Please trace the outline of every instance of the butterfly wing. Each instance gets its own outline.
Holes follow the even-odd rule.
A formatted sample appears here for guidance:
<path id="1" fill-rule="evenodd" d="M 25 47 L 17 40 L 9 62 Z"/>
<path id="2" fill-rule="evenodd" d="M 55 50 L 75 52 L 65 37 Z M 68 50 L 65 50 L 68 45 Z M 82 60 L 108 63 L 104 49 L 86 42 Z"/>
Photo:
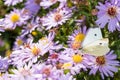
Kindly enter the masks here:
<path id="1" fill-rule="evenodd" d="M 104 39 L 102 39 L 95 41 L 88 45 L 84 47 L 83 46 L 83 51 L 86 53 L 96 56 L 100 56 L 104 55 L 110 51 L 109 47 L 108 46 L 108 41 L 109 43 L 108 38 Z"/>
<path id="2" fill-rule="evenodd" d="M 100 28 L 90 28 L 88 31 L 84 40 L 82 43 L 82 47 L 83 47 L 91 43 L 92 43 L 97 40 L 102 39 L 102 34 Z"/>

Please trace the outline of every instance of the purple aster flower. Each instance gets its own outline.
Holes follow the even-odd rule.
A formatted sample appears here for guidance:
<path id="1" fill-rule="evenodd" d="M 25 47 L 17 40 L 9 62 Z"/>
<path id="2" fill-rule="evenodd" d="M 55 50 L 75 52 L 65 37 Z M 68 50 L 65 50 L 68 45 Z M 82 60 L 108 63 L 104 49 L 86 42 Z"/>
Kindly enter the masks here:
<path id="1" fill-rule="evenodd" d="M 95 7 L 99 10 L 97 17 L 98 17 L 98 21 L 97 19 L 96 24 L 100 26 L 102 28 L 104 28 L 107 23 L 108 25 L 108 30 L 112 32 L 116 30 L 116 29 L 119 30 L 120 30 L 120 23 L 119 25 L 120 19 L 120 1 L 116 0 L 112 0 L 111 2 L 105 2 L 105 4 L 99 3 L 99 6 Z"/>
<path id="2" fill-rule="evenodd" d="M 0 56 L 0 72 L 4 72 L 7 71 L 9 64 L 8 59 L 6 58 L 1 58 Z"/>
<path id="3" fill-rule="evenodd" d="M 41 19 L 42 23 L 42 25 L 46 27 L 47 30 L 52 28 L 53 27 L 58 27 L 56 26 L 61 25 L 67 21 L 65 20 L 68 20 L 72 15 L 72 10 L 70 8 L 64 7 L 59 8 L 55 9 L 49 13 L 44 17 Z"/>
<path id="4" fill-rule="evenodd" d="M 18 3 L 22 2 L 24 0 L 3 0 L 6 2 L 4 4 L 8 6 L 12 5 L 16 5 Z"/>
<path id="5" fill-rule="evenodd" d="M 75 30 L 73 31 L 75 32 L 71 34 L 73 35 L 68 36 L 68 41 L 69 47 L 75 49 L 79 49 L 81 46 L 82 41 L 83 41 L 86 34 L 87 30 L 86 26 L 82 27 L 79 28 L 81 29 Z"/>
<path id="6" fill-rule="evenodd" d="M 75 75 L 79 73 L 80 73 L 81 70 L 87 71 L 87 67 L 89 64 L 90 66 L 89 61 L 86 57 L 86 56 L 83 55 L 81 51 L 77 50 L 73 50 L 72 48 L 72 50 L 68 48 L 69 49 L 65 48 L 67 49 L 63 52 L 64 53 L 60 55 L 61 62 L 63 59 L 63 63 L 62 68 L 65 69 L 69 69 L 71 74 Z"/>
<path id="7" fill-rule="evenodd" d="M 41 0 L 27 0 L 27 2 L 25 4 L 25 9 L 28 13 L 29 15 L 33 15 L 37 14 L 38 10 L 39 12 L 40 6 L 41 5 L 39 5 Z"/>
<path id="8" fill-rule="evenodd" d="M 47 80 L 45 79 L 50 80 L 58 80 L 59 77 L 64 74 L 63 71 L 64 70 L 59 70 L 54 66 L 50 64 L 49 64 L 41 63 L 43 64 L 38 64 L 34 65 L 35 71 L 36 69 L 36 74 L 40 74 L 39 75 L 41 74 L 42 75 L 42 79 L 41 80 Z M 39 80 L 41 79 L 37 79 Z"/>
<path id="9" fill-rule="evenodd" d="M 7 24 L 3 27 L 6 29 L 15 29 L 17 25 L 18 26 L 22 26 L 20 25 L 26 24 L 26 22 L 29 18 L 29 16 L 23 13 L 23 10 L 13 9 L 15 10 L 11 11 L 11 12 L 8 16 L 7 14 L 4 20 L 4 22 Z"/>
<path id="10" fill-rule="evenodd" d="M 92 64 L 90 72 L 89 74 L 94 74 L 95 75 L 97 71 L 99 71 L 102 78 L 103 80 L 105 75 L 106 76 L 108 77 L 109 76 L 113 77 L 114 73 L 113 75 L 113 72 L 117 72 L 118 70 L 117 66 L 120 66 L 119 63 L 119 61 L 115 60 L 117 57 L 117 55 L 113 54 L 113 51 L 112 51 L 107 54 L 103 56 L 100 56 L 91 58 L 92 63 L 93 61 L 93 66 Z"/>

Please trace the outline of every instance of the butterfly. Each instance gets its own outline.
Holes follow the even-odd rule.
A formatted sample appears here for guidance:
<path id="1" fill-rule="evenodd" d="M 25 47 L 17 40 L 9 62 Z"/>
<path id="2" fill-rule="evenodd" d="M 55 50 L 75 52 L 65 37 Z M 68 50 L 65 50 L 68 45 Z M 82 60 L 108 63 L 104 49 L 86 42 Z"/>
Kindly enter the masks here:
<path id="1" fill-rule="evenodd" d="M 110 51 L 109 47 L 108 46 L 109 41 L 108 38 L 103 38 L 102 35 L 100 28 L 90 28 L 88 31 L 84 40 L 82 43 L 82 48 L 83 52 L 88 53 L 95 56 L 100 56 L 104 55 Z"/>

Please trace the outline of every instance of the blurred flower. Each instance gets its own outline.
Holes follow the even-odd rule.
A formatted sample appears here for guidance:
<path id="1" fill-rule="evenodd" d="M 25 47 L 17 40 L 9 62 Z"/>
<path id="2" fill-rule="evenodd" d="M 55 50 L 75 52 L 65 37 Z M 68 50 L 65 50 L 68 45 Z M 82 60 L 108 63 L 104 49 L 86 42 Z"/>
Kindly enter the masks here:
<path id="1" fill-rule="evenodd" d="M 13 80 L 13 79 L 16 80 L 34 80 L 39 77 L 40 78 L 42 76 L 39 75 L 38 77 L 35 73 L 34 75 L 34 71 L 35 71 L 33 67 L 32 69 L 32 65 L 33 65 L 30 61 L 27 66 L 27 64 L 26 64 L 20 67 L 17 67 L 17 69 L 12 69 L 13 74 L 9 74 L 9 75 L 12 79 Z"/>
<path id="2" fill-rule="evenodd" d="M 14 80 L 9 77 L 9 73 L 7 72 L 0 75 L 0 80 Z"/>
<path id="3" fill-rule="evenodd" d="M 45 9 L 50 7 L 52 5 L 59 1 L 60 3 L 61 4 L 67 1 L 65 0 L 42 0 L 40 4 L 40 6 L 44 7 Z"/>
<path id="4" fill-rule="evenodd" d="M 0 72 L 4 72 L 7 71 L 9 64 L 8 59 L 6 58 L 2 58 L 0 55 Z"/>
<path id="5" fill-rule="evenodd" d="M 65 20 L 68 20 L 72 15 L 72 10 L 70 8 L 64 7 L 62 8 L 58 8 L 53 11 L 52 11 L 44 17 L 41 19 L 42 23 L 43 26 L 47 26 L 46 27 L 47 30 L 52 28 L 53 27 L 58 27 L 56 26 L 61 25 L 67 21 Z"/>
<path id="6" fill-rule="evenodd" d="M 4 4 L 8 6 L 12 6 L 11 5 L 13 6 L 17 4 L 18 3 L 22 2 L 24 0 L 3 0 L 6 2 Z"/>
<path id="7" fill-rule="evenodd" d="M 6 15 L 4 22 L 6 23 L 5 27 L 4 25 L 5 29 L 15 29 L 17 25 L 18 26 L 21 26 L 22 24 L 26 24 L 26 20 L 28 20 L 29 16 L 28 16 L 24 14 L 23 15 L 23 10 L 14 9 L 14 11 L 10 11 L 12 12 L 8 15 Z"/>
<path id="8" fill-rule="evenodd" d="M 64 61 L 63 62 L 62 68 L 66 70 L 67 69 L 69 69 L 71 74 L 75 75 L 79 73 L 80 73 L 81 70 L 87 71 L 87 67 L 89 63 L 89 60 L 83 55 L 81 51 L 77 50 L 72 50 L 68 48 L 66 48 L 66 50 L 60 55 L 60 59 Z"/>
<path id="9" fill-rule="evenodd" d="M 25 4 L 25 9 L 28 13 L 30 16 L 35 15 L 36 15 L 40 8 L 40 1 L 42 0 L 27 0 L 27 2 Z"/>
<path id="10" fill-rule="evenodd" d="M 113 77 L 114 73 L 113 75 L 113 72 L 117 72 L 118 70 L 117 66 L 120 66 L 119 63 L 119 61 L 115 60 L 117 57 L 117 55 L 113 54 L 113 51 L 112 51 L 107 54 L 103 56 L 94 57 L 92 58 L 91 59 L 93 63 L 93 65 L 91 67 L 90 73 L 88 74 L 94 74 L 95 75 L 97 71 L 99 71 L 101 75 L 102 79 L 104 79 L 104 75 L 108 77 L 109 76 Z"/>
<path id="11" fill-rule="evenodd" d="M 120 23 L 119 25 L 120 19 L 120 1 L 116 0 L 111 0 L 111 2 L 105 2 L 105 4 L 100 3 L 98 4 L 100 5 L 95 7 L 99 10 L 98 12 L 98 16 L 97 14 L 98 20 L 96 22 L 97 25 L 99 25 L 99 27 L 104 28 L 107 23 L 108 23 L 108 30 L 112 32 L 116 30 L 116 29 L 119 30 L 120 30 Z"/>
<path id="12" fill-rule="evenodd" d="M 59 70 L 54 66 L 50 64 L 47 64 L 44 63 L 40 64 L 36 64 L 34 67 L 36 71 L 36 75 L 37 74 L 41 75 L 40 74 L 42 75 L 42 79 L 37 79 L 40 80 L 58 80 L 58 79 L 62 74 L 63 76 L 63 71 L 61 70 Z"/>
<path id="13" fill-rule="evenodd" d="M 82 27 L 81 26 L 79 30 L 74 30 L 74 34 L 73 32 L 72 35 L 68 36 L 68 41 L 67 41 L 69 45 L 69 47 L 75 49 L 79 49 L 81 46 L 82 41 L 83 41 L 87 31 L 86 26 Z"/>

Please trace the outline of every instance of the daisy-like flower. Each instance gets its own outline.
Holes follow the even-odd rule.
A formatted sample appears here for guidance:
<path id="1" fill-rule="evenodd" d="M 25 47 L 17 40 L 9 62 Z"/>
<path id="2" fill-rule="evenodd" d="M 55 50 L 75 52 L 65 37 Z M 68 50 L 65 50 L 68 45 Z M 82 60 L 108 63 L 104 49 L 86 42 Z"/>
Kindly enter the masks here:
<path id="1" fill-rule="evenodd" d="M 26 20 L 30 19 L 28 18 L 30 17 L 25 14 L 23 14 L 23 10 L 14 9 L 14 11 L 10 11 L 12 12 L 8 15 L 6 15 L 4 22 L 6 23 L 5 28 L 6 29 L 15 29 L 17 27 L 15 26 L 20 26 L 24 24 L 26 24 Z"/>
<path id="2" fill-rule="evenodd" d="M 6 2 L 4 4 L 8 6 L 12 6 L 11 5 L 13 6 L 17 4 L 18 3 L 22 2 L 24 0 L 3 0 Z"/>
<path id="3" fill-rule="evenodd" d="M 27 0 L 27 2 L 25 4 L 25 11 L 27 11 L 29 15 L 32 15 L 30 16 L 35 15 L 36 15 L 40 8 L 40 5 L 39 5 L 41 1 L 42 0 Z"/>
<path id="4" fill-rule="evenodd" d="M 108 77 L 109 76 L 113 77 L 114 76 L 113 72 L 117 72 L 118 70 L 117 66 L 120 66 L 119 63 L 119 61 L 115 60 L 117 57 L 117 55 L 113 54 L 113 51 L 112 51 L 107 54 L 103 56 L 100 56 L 91 58 L 92 63 L 93 61 L 93 66 L 92 64 L 90 72 L 89 74 L 94 74 L 95 75 L 97 71 L 99 71 L 102 78 L 103 79 L 104 79 L 104 75 Z"/>
<path id="5" fill-rule="evenodd" d="M 44 17 L 41 19 L 42 23 L 42 25 L 46 27 L 47 30 L 52 28 L 53 27 L 58 27 L 56 26 L 61 25 L 67 21 L 65 20 L 68 20 L 72 15 L 72 10 L 70 8 L 64 7 L 60 7 L 62 8 L 58 8 L 54 10 L 49 13 Z"/>
<path id="6" fill-rule="evenodd" d="M 69 49 L 69 50 L 65 51 L 65 53 L 62 54 L 60 55 L 61 60 L 63 60 L 63 65 L 62 65 L 62 68 L 66 70 L 66 69 L 69 69 L 71 73 L 72 74 L 75 75 L 77 74 L 80 73 L 81 70 L 84 70 L 85 71 L 87 70 L 87 67 L 86 66 L 88 66 L 89 63 L 89 60 L 83 54 L 81 54 L 81 52 L 79 50 L 74 50 L 73 51 Z M 68 52 L 66 53 L 66 52 Z"/>
<path id="7" fill-rule="evenodd" d="M 120 19 L 120 1 L 118 0 L 111 0 L 111 2 L 105 2 L 105 4 L 99 3 L 99 6 L 95 7 L 99 10 L 97 17 L 98 17 L 98 20 L 96 22 L 97 25 L 99 25 L 99 27 L 104 28 L 107 23 L 108 25 L 108 30 L 112 32 L 116 30 L 116 29 L 119 30 L 120 30 L 120 23 L 119 25 Z"/>
<path id="8" fill-rule="evenodd" d="M 75 49 L 79 49 L 81 46 L 82 41 L 83 41 L 87 31 L 86 26 L 82 27 L 78 30 L 75 30 L 73 34 L 69 36 L 68 37 L 68 41 L 69 47 Z"/>
<path id="9" fill-rule="evenodd" d="M 63 76 L 63 71 L 61 70 L 59 70 L 54 66 L 50 64 L 47 64 L 44 63 L 40 64 L 36 64 L 34 68 L 35 68 L 36 72 L 36 74 L 40 74 L 39 75 L 41 74 L 42 75 L 42 79 L 41 80 L 58 80 L 58 79 L 62 74 Z M 41 79 L 37 79 L 39 80 Z"/>
<path id="10" fill-rule="evenodd" d="M 35 71 L 33 67 L 32 69 L 32 65 L 33 65 L 30 61 L 27 66 L 27 64 L 26 64 L 20 67 L 17 67 L 17 69 L 14 69 L 10 70 L 14 73 L 13 74 L 9 74 L 10 77 L 15 80 L 36 80 L 36 78 L 40 78 L 41 80 L 41 76 L 39 75 L 37 75 L 33 72 Z"/>
<path id="11" fill-rule="evenodd" d="M 12 64 L 17 65 L 15 66 L 20 66 L 31 60 L 33 63 L 38 61 L 36 60 L 41 56 L 43 56 L 47 51 L 48 53 L 49 47 L 48 49 L 46 44 L 46 46 L 44 46 L 39 43 L 29 43 L 31 44 L 27 44 L 22 47 L 21 48 L 21 49 L 16 50 L 12 52 L 11 57 Z"/>
<path id="12" fill-rule="evenodd" d="M 22 47 L 24 43 L 26 43 L 29 38 L 27 40 L 26 37 L 19 36 L 15 39 L 17 40 L 14 42 L 13 50 L 15 50 L 21 48 L 21 45 Z"/>

